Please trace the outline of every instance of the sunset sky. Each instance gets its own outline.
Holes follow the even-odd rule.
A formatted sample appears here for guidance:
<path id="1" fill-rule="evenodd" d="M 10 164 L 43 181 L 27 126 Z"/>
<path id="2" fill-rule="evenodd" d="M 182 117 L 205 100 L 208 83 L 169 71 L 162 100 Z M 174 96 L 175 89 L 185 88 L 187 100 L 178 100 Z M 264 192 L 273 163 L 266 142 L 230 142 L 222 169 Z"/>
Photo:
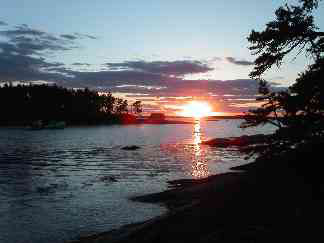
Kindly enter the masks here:
<path id="1" fill-rule="evenodd" d="M 12 81 L 56 83 L 63 86 L 77 88 L 88 87 L 102 92 L 109 91 L 130 101 L 139 100 L 143 101 L 146 112 L 163 111 L 169 114 L 178 114 L 181 106 L 192 99 L 207 101 L 215 112 L 238 113 L 255 106 L 255 97 L 257 90 L 257 82 L 249 79 L 248 75 L 252 68 L 254 58 L 248 50 L 247 36 L 252 29 L 262 30 L 267 22 L 273 19 L 275 9 L 286 1 L 272 1 L 206 0 L 202 1 L 180 0 L 163 0 L 158 1 L 146 0 L 131 1 L 111 0 L 58 0 L 54 1 L 34 0 L 2 0 L 0 12 L 0 83 Z M 274 88 L 290 85 L 309 61 L 302 55 L 293 60 L 293 55 L 280 70 L 274 68 L 267 73 L 265 78 L 272 83 Z M 324 27 L 324 9 L 322 4 L 316 12 L 315 22 L 319 24 L 320 29 Z"/>

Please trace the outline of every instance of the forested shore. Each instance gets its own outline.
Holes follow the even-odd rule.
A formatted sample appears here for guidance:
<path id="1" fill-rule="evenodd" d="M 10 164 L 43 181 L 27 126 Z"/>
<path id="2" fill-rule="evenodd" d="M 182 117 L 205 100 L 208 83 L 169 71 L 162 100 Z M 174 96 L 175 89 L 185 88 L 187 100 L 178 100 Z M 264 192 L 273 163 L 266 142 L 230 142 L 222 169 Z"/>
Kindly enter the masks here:
<path id="1" fill-rule="evenodd" d="M 70 125 L 119 124 L 129 112 L 129 106 L 135 113 L 141 111 L 141 103 L 138 101 L 130 105 L 128 103 L 128 101 L 114 96 L 109 92 L 100 94 L 87 88 L 81 89 L 72 89 L 61 87 L 54 85 L 5 85 L 0 88 L 0 100 L 1 108 L 0 125 L 5 126 L 17 125 L 20 126 L 29 125 L 34 122 L 40 120 L 45 122 L 54 121 L 63 121 Z M 133 119 L 136 117 L 129 114 L 127 119 Z"/>

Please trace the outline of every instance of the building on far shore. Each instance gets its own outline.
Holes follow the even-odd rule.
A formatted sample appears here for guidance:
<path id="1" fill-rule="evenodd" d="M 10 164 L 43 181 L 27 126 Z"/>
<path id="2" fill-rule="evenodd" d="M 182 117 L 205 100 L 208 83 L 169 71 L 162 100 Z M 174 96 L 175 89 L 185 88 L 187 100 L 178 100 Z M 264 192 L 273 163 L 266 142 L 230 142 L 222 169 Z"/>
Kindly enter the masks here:
<path id="1" fill-rule="evenodd" d="M 161 113 L 151 113 L 151 114 L 148 119 L 152 121 L 165 121 L 165 114 Z"/>

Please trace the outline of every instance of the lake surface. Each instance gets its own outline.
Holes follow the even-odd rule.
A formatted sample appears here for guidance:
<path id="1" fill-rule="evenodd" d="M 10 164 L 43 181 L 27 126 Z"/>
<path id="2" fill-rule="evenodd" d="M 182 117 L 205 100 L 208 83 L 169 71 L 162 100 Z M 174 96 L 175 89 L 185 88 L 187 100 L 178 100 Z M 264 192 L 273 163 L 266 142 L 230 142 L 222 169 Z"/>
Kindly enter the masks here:
<path id="1" fill-rule="evenodd" d="M 71 127 L 61 130 L 40 130 L 36 131 L 20 128 L 0 128 L 0 242 L 13 243 L 54 243 L 73 239 L 77 237 L 110 230 L 124 225 L 149 219 L 167 211 L 161 206 L 129 201 L 128 198 L 167 189 L 167 180 L 186 178 L 197 178 L 227 172 L 230 168 L 247 162 L 236 149 L 213 148 L 200 145 L 201 140 L 218 137 L 239 136 L 243 134 L 270 133 L 274 128 L 269 126 L 243 130 L 239 128 L 240 120 L 221 120 L 182 125 L 146 125 L 78 127 Z M 134 152 L 120 149 L 128 145 L 137 145 L 142 147 Z"/>

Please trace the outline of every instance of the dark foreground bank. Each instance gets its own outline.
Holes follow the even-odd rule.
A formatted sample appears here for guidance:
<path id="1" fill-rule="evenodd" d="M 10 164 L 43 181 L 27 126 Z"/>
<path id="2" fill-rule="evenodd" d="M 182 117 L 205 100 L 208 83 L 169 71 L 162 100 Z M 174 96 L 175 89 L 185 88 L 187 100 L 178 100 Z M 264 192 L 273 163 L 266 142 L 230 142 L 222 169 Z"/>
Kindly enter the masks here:
<path id="1" fill-rule="evenodd" d="M 148 221 L 133 225 L 129 225 L 120 229 L 80 239 L 78 243 L 93 242 L 99 243 L 104 242 L 202 242 L 290 242 L 298 240 L 308 242 L 323 240 L 321 221 L 324 215 L 323 204 L 323 185 L 318 165 L 306 167 L 304 159 L 310 159 L 309 153 L 291 153 L 280 158 L 274 158 L 270 160 L 260 160 L 252 164 L 235 168 L 237 172 L 214 176 L 198 180 L 179 180 L 170 182 L 170 190 L 160 193 L 143 196 L 131 199 L 151 203 L 162 203 L 168 207 L 170 213 Z"/>

